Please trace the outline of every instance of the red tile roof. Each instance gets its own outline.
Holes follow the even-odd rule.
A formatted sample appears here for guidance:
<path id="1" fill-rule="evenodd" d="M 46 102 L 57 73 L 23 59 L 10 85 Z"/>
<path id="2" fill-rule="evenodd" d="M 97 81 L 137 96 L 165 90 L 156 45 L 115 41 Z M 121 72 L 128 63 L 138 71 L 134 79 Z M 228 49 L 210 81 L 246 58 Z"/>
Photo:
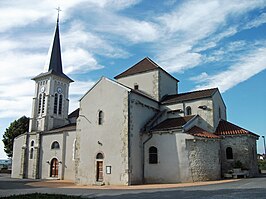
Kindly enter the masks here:
<path id="1" fill-rule="evenodd" d="M 220 121 L 215 133 L 217 135 L 253 135 L 259 137 L 258 135 L 247 130 L 234 124 L 224 120 L 222 120 Z"/>
<path id="2" fill-rule="evenodd" d="M 161 69 L 163 71 L 171 77 L 175 79 L 176 81 L 180 81 L 168 73 L 163 69 L 156 63 L 148 57 L 146 57 L 125 71 L 118 75 L 113 78 L 118 79 L 123 77 L 126 77 L 132 75 L 133 75 L 150 71 L 155 70 Z"/>
<path id="3" fill-rule="evenodd" d="M 171 95 L 166 95 L 161 101 L 161 103 L 165 104 L 170 103 L 174 103 L 184 101 L 197 99 L 211 97 L 217 90 L 218 92 L 218 88 L 212 88 L 210 89 L 202 90 L 190 92 L 177 94 Z"/>
<path id="4" fill-rule="evenodd" d="M 156 127 L 151 128 L 151 131 L 158 131 L 167 130 L 171 129 L 180 128 L 195 116 L 193 115 L 189 116 L 175 118 L 171 118 L 167 119 L 155 126 Z"/>
<path id="5" fill-rule="evenodd" d="M 212 133 L 208 132 L 201 128 L 196 126 L 193 127 L 185 133 L 187 133 L 190 134 L 194 136 L 205 138 L 208 138 L 219 139 L 220 137 Z"/>

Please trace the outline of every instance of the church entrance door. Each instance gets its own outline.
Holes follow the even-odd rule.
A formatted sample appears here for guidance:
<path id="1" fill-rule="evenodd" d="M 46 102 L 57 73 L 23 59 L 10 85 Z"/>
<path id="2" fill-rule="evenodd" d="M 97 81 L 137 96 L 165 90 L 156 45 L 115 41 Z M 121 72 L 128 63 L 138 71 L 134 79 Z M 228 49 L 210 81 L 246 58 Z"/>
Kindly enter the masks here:
<path id="1" fill-rule="evenodd" d="M 58 160 L 55 158 L 53 158 L 51 162 L 50 169 L 50 177 L 58 177 L 58 166 L 59 168 Z"/>
<path id="2" fill-rule="evenodd" d="M 97 170 L 96 181 L 101 182 L 103 181 L 103 161 L 97 161 Z"/>

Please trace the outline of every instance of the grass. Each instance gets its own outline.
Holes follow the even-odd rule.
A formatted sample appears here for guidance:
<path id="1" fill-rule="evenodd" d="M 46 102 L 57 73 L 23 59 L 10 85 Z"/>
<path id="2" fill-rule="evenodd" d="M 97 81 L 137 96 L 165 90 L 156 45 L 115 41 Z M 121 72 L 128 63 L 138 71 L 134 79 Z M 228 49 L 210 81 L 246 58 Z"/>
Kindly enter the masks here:
<path id="1" fill-rule="evenodd" d="M 79 196 L 69 196 L 65 195 L 51 194 L 46 194 L 34 193 L 32 194 L 18 195 L 14 195 L 6 197 L 2 197 L 5 199 L 80 199 L 83 197 Z"/>

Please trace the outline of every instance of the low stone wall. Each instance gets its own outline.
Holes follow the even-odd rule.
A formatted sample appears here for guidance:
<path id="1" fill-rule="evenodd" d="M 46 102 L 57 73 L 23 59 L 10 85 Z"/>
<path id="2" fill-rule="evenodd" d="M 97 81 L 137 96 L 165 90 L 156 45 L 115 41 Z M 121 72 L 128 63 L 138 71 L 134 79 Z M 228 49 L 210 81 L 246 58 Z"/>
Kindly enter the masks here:
<path id="1" fill-rule="evenodd" d="M 243 164 L 241 169 L 249 170 L 249 173 L 251 177 L 257 175 L 258 173 L 258 167 L 256 155 L 257 154 L 256 147 L 256 139 L 254 136 L 246 135 L 234 135 L 230 136 L 224 136 L 222 140 L 221 141 L 221 151 L 222 169 L 222 173 L 226 173 L 234 167 L 236 162 L 239 161 Z M 226 149 L 227 147 L 231 147 L 233 152 L 233 159 L 227 159 L 226 154 Z"/>
<path id="2" fill-rule="evenodd" d="M 190 168 L 193 181 L 201 181 L 216 180 L 221 178 L 221 174 L 220 153 L 220 140 L 210 139 L 196 139 L 192 140 L 186 140 L 187 144 L 189 163 L 190 161 Z"/>

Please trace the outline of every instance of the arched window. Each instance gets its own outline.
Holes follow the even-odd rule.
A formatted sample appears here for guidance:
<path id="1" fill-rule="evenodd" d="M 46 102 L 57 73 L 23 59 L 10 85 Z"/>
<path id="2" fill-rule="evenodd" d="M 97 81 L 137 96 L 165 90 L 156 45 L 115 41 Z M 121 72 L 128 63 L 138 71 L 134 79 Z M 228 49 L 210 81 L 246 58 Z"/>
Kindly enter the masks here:
<path id="1" fill-rule="evenodd" d="M 186 115 L 191 115 L 192 114 L 191 107 L 189 106 L 187 107 L 186 108 Z"/>
<path id="2" fill-rule="evenodd" d="M 59 103 L 58 114 L 60 114 L 61 116 L 62 112 L 62 101 L 63 97 L 60 93 L 59 98 Z"/>
<path id="3" fill-rule="evenodd" d="M 103 124 L 103 120 L 104 114 L 103 116 L 103 111 L 99 111 L 98 118 L 98 124 L 101 125 Z"/>
<path id="4" fill-rule="evenodd" d="M 102 153 L 98 153 L 96 156 L 96 159 L 104 159 L 104 157 Z"/>
<path id="5" fill-rule="evenodd" d="M 34 140 L 32 140 L 30 146 L 33 147 L 34 145 Z"/>
<path id="6" fill-rule="evenodd" d="M 30 159 L 34 159 L 33 158 L 34 149 L 32 147 L 30 150 Z"/>
<path id="7" fill-rule="evenodd" d="M 43 94 L 42 105 L 42 113 L 44 113 L 45 105 L 45 93 Z"/>
<path id="8" fill-rule="evenodd" d="M 42 96 L 42 94 L 39 94 L 38 108 L 38 114 L 40 114 L 41 110 Z"/>
<path id="9" fill-rule="evenodd" d="M 54 114 L 57 114 L 58 100 L 58 95 L 59 94 L 55 93 L 54 102 Z"/>
<path id="10" fill-rule="evenodd" d="M 156 147 L 153 146 L 149 148 L 149 164 L 157 164 L 158 162 L 158 151 Z"/>
<path id="11" fill-rule="evenodd" d="M 60 149 L 60 146 L 58 142 L 56 141 L 54 141 L 51 146 L 51 149 Z"/>
<path id="12" fill-rule="evenodd" d="M 226 150 L 226 158 L 229 159 L 233 159 L 233 151 L 231 147 L 227 147 Z"/>

